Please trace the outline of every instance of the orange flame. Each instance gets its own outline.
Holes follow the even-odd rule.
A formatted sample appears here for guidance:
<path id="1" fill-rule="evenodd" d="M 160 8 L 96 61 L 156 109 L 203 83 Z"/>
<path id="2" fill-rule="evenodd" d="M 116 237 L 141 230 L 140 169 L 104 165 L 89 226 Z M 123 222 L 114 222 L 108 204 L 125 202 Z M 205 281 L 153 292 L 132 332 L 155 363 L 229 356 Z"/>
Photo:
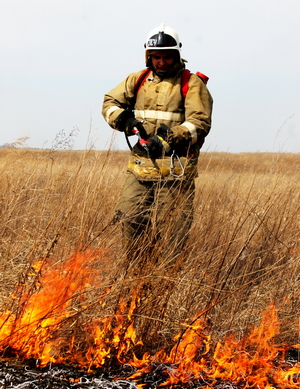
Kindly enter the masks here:
<path id="1" fill-rule="evenodd" d="M 139 360 L 133 364 L 141 370 L 132 377 L 138 377 L 144 371 L 149 372 L 149 363 L 156 361 L 174 363 L 167 371 L 169 376 L 162 386 L 188 382 L 200 378 L 213 379 L 210 385 L 220 380 L 233 382 L 237 385 L 244 387 L 267 388 L 277 387 L 300 388 L 300 363 L 290 368 L 285 367 L 283 349 L 274 345 L 274 336 L 279 333 L 279 323 L 274 303 L 268 308 L 262 315 L 261 325 L 251 331 L 250 335 L 239 340 L 233 335 L 228 336 L 223 342 L 218 342 L 212 358 L 208 356 L 210 336 L 205 335 L 203 324 L 200 319 L 184 333 L 179 343 L 172 350 L 169 356 L 163 356 L 151 358 L 147 355 L 145 359 L 145 367 Z M 204 350 L 206 350 L 199 355 L 199 350 Z M 282 355 L 281 360 L 278 355 Z"/>
<path id="2" fill-rule="evenodd" d="M 135 313 L 141 304 L 139 296 L 134 292 L 129 305 L 123 298 L 120 302 L 116 314 L 97 319 L 85 325 L 84 334 L 78 335 L 70 331 L 64 337 L 56 335 L 65 321 L 77 314 L 72 304 L 75 299 L 82 299 L 84 292 L 94 287 L 95 271 L 90 266 L 105 254 L 99 251 L 87 251 L 82 253 L 75 253 L 66 259 L 62 270 L 59 266 L 48 266 L 45 261 L 34 264 L 32 274 L 40 274 L 37 284 L 39 289 L 34 293 L 23 295 L 20 302 L 21 312 L 16 315 L 9 311 L 0 316 L 0 349 L 3 353 L 8 349 L 24 359 L 33 358 L 39 360 L 39 366 L 46 366 L 49 362 L 58 363 L 76 363 L 89 370 L 95 367 L 100 367 L 113 357 L 121 364 L 130 364 L 138 370 L 130 379 L 139 381 L 140 377 L 149 372 L 158 364 L 164 364 L 164 372 L 167 378 L 161 386 L 171 386 L 199 379 L 209 380 L 210 387 L 219 380 L 234 382 L 241 387 L 266 388 L 277 387 L 300 388 L 300 362 L 290 367 L 285 362 L 285 349 L 275 345 L 275 336 L 279 334 L 280 325 L 274 303 L 263 313 L 260 327 L 251 329 L 249 335 L 239 339 L 233 334 L 218 342 L 213 351 L 211 338 L 206 329 L 205 321 L 200 317 L 194 320 L 192 325 L 183 324 L 184 331 L 174 339 L 175 344 L 169 353 L 162 350 L 153 355 L 145 353 L 140 360 L 134 353 L 135 347 L 143 344 L 138 338 L 135 328 Z M 78 336 L 88 346 L 84 349 L 77 348 Z M 299 348 L 299 344 L 293 347 Z"/>
<path id="3" fill-rule="evenodd" d="M 10 311 L 0 317 L 0 339 L 2 343 L 2 351 L 8 348 L 18 351 L 24 359 L 34 357 L 40 360 L 42 367 L 49 362 L 59 362 L 61 358 L 57 358 L 52 355 L 52 349 L 54 344 L 51 340 L 53 333 L 61 326 L 61 322 L 74 314 L 70 308 L 72 300 L 90 285 L 89 283 L 91 270 L 87 268 L 86 263 L 92 262 L 100 253 L 89 251 L 84 253 L 75 253 L 68 258 L 65 262 L 63 270 L 58 267 L 49 268 L 40 278 L 37 284 L 39 288 L 38 292 L 33 294 L 24 293 L 19 304 L 23 311 L 16 318 Z M 33 269 L 40 272 L 44 264 L 40 262 L 33 265 Z"/>

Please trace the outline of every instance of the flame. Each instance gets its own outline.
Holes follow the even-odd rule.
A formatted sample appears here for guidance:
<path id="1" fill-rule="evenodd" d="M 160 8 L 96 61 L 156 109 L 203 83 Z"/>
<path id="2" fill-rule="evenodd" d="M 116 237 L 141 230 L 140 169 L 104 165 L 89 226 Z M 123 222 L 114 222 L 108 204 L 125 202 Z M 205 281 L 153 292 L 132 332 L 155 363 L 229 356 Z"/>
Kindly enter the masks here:
<path id="1" fill-rule="evenodd" d="M 53 352 L 54 344 L 51 340 L 53 333 L 60 327 L 62 322 L 74 314 L 71 308 L 71 304 L 74 298 L 84 290 L 90 286 L 89 281 L 91 278 L 91 270 L 85 265 L 96 259 L 99 253 L 89 251 L 84 253 L 74 253 L 65 261 L 63 271 L 59 266 L 55 267 L 49 267 L 43 276 L 42 274 L 36 284 L 39 290 L 35 293 L 24 293 L 19 303 L 20 313 L 15 316 L 8 312 L 0 317 L 0 337 L 2 351 L 8 348 L 19 351 L 24 359 L 34 357 L 41 361 L 41 367 L 50 362 L 59 362 L 60 358 L 54 357 Z M 33 264 L 33 270 L 40 272 L 45 264 L 45 261 Z M 30 273 L 27 275 L 33 275 L 36 273 Z"/>
<path id="2" fill-rule="evenodd" d="M 262 315 L 262 321 L 259 327 L 253 329 L 249 336 L 239 340 L 232 335 L 227 338 L 224 344 L 218 343 L 214 355 L 214 370 L 212 376 L 213 378 L 230 379 L 239 383 L 247 380 L 248 384 L 264 388 L 271 384 L 267 376 L 273 375 L 274 365 L 274 360 L 279 354 L 280 349 L 275 346 L 273 342 L 274 336 L 279 333 L 279 323 L 274 304 L 271 305 Z"/>
<path id="3" fill-rule="evenodd" d="M 207 355 L 210 347 L 210 336 L 205 334 L 204 321 L 198 320 L 184 333 L 179 342 L 170 352 L 169 356 L 164 356 L 160 361 L 174 364 L 168 370 L 169 378 L 160 386 L 172 385 L 183 383 L 202 378 L 211 379 L 210 386 L 220 380 L 233 382 L 241 387 L 272 388 L 274 384 L 278 387 L 299 388 L 300 384 L 300 363 L 287 369 L 284 362 L 284 357 L 278 358 L 283 355 L 284 349 L 274 345 L 274 336 L 279 333 L 279 322 L 275 306 L 271 304 L 269 308 L 262 313 L 262 320 L 260 326 L 252 329 L 250 334 L 239 340 L 233 334 L 227 337 L 223 342 L 219 341 L 216 347 L 212 359 Z M 140 371 L 135 377 L 142 372 L 143 368 L 140 362 L 134 365 L 139 367 Z M 146 363 L 160 360 L 154 357 L 151 361 L 148 357 Z M 145 372 L 150 371 L 145 365 Z M 199 355 L 199 349 L 204 351 Z"/>
<path id="4" fill-rule="evenodd" d="M 48 261 L 39 261 L 33 265 L 30 274 L 36 278 L 35 282 L 36 290 L 24 293 L 20 299 L 17 314 L 9 310 L 0 316 L 0 349 L 4 355 L 7 350 L 23 359 L 35 358 L 41 368 L 49 363 L 71 363 L 79 365 L 89 371 L 96 367 L 102 367 L 109 361 L 116 361 L 121 364 L 128 364 L 136 368 L 136 373 L 129 378 L 136 381 L 139 387 L 143 386 L 140 381 L 144 375 L 152 371 L 158 364 L 162 365 L 166 379 L 160 386 L 173 386 L 199 380 L 211 387 L 220 380 L 232 382 L 240 387 L 267 388 L 277 387 L 300 388 L 300 363 L 288 366 L 285 360 L 287 347 L 276 346 L 275 339 L 280 332 L 280 325 L 275 305 L 271 304 L 262 314 L 260 325 L 249 330 L 249 334 L 241 339 L 232 334 L 221 340 L 214 346 L 205 321 L 200 315 L 189 324 L 183 323 L 181 333 L 174 338 L 174 345 L 168 353 L 164 348 L 153 355 L 146 353 L 139 359 L 135 354 L 136 346 L 144 346 L 136 332 L 135 325 L 136 313 L 141 304 L 140 295 L 134 291 L 130 301 L 120 300 L 117 312 L 86 323 L 79 334 L 70 330 L 60 335 L 60 330 L 67 321 L 76 317 L 77 313 L 74 306 L 74 301 L 80 300 L 84 311 L 84 293 L 96 286 L 94 263 L 105 256 L 105 252 L 88 250 L 84 252 L 76 252 L 65 260 L 63 268 Z M 105 302 L 99 302 L 99 306 L 105 306 Z M 84 347 L 78 346 L 81 341 Z"/>

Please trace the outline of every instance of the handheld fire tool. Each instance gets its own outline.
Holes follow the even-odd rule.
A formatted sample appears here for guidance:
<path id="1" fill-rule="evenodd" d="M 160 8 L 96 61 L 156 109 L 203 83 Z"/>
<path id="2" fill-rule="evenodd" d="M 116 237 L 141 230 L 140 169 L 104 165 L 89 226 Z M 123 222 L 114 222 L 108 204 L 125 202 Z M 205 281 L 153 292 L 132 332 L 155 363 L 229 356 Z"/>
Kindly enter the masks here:
<path id="1" fill-rule="evenodd" d="M 138 140 L 139 144 L 143 147 L 147 154 L 147 157 L 150 158 L 150 155 L 148 145 L 148 141 L 144 140 L 141 136 L 139 131 L 135 126 L 132 130 L 133 133 L 138 136 Z"/>

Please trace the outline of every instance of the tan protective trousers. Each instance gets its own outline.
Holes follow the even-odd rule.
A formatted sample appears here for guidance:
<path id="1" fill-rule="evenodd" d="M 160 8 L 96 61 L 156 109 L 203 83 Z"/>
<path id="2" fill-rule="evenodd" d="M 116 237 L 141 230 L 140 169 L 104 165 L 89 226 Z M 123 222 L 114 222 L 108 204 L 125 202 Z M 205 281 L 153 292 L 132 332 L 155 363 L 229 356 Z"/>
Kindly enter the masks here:
<path id="1" fill-rule="evenodd" d="M 194 180 L 184 181 L 179 180 L 171 181 L 139 181 L 132 173 L 128 172 L 125 182 L 122 193 L 119 199 L 116 210 L 122 217 L 122 221 L 123 235 L 125 246 L 132 257 L 142 251 L 141 248 L 155 248 L 155 252 L 157 257 L 156 261 L 167 260 L 169 263 L 174 261 L 183 248 L 189 235 L 189 231 L 193 220 L 193 203 L 195 191 L 195 187 Z"/>

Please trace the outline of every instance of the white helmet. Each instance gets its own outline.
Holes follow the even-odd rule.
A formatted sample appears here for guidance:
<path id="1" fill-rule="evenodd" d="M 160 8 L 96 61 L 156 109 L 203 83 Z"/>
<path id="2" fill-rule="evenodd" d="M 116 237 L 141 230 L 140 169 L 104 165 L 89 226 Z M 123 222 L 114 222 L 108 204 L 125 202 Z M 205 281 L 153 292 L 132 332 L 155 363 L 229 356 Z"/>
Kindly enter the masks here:
<path id="1" fill-rule="evenodd" d="M 178 34 L 171 28 L 162 23 L 160 26 L 154 29 L 149 33 L 147 37 L 147 41 L 144 45 L 145 49 L 145 62 L 147 65 L 149 56 L 151 51 L 162 50 L 176 50 L 178 53 L 180 62 L 182 61 L 180 51 L 182 45 L 179 40 Z"/>

